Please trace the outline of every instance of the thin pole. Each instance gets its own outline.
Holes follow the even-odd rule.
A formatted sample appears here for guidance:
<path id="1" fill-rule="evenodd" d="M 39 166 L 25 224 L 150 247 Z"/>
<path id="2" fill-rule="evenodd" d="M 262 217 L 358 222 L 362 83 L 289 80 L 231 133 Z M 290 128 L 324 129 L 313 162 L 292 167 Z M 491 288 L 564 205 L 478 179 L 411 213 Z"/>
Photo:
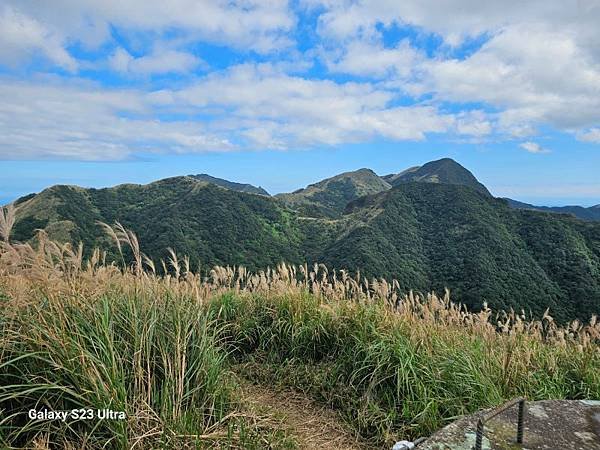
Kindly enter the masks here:
<path id="1" fill-rule="evenodd" d="M 525 408 L 525 400 L 521 399 L 519 403 L 518 415 L 517 430 L 517 443 L 522 445 L 523 441 L 524 422 Z"/>

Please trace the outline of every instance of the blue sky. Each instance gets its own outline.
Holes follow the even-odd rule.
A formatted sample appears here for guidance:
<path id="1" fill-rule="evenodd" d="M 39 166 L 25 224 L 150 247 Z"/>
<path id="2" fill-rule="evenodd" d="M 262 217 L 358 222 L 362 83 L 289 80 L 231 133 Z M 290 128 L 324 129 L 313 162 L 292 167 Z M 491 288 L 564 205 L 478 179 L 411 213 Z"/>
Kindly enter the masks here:
<path id="1" fill-rule="evenodd" d="M 57 183 L 99 187 L 128 182 L 144 183 L 168 176 L 202 173 L 262 186 L 272 193 L 290 191 L 335 174 L 368 166 L 382 175 L 442 157 L 452 157 L 470 169 L 496 195 L 545 205 L 600 204 L 600 30 L 600 6 L 594 1 L 473 2 L 469 0 L 346 1 L 342 0 L 254 1 L 60 0 L 44 3 L 32 0 L 5 0 L 0 9 L 0 204 Z"/>

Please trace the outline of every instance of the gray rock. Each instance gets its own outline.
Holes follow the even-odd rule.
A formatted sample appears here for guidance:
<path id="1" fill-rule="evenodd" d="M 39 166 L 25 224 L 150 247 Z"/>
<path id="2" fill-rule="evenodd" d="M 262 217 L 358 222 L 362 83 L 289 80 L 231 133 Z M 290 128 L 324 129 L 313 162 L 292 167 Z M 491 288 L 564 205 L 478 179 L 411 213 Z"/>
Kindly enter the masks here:
<path id="1" fill-rule="evenodd" d="M 548 400 L 550 401 L 527 402 L 524 425 L 524 444 L 520 445 L 516 443 L 517 406 L 508 409 L 486 423 L 483 449 L 488 450 L 600 450 L 600 401 L 589 400 L 577 401 Z M 471 450 L 474 446 L 477 420 L 491 410 L 485 410 L 470 416 L 466 416 L 456 421 L 437 432 L 428 439 L 416 447 L 416 450 Z"/>

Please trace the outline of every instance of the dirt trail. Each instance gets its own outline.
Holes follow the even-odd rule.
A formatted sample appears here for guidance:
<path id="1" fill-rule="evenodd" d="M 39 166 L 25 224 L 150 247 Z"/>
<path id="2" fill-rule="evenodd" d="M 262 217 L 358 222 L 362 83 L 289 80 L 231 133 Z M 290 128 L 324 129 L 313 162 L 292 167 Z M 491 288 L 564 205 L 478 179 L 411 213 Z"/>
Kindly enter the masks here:
<path id="1" fill-rule="evenodd" d="M 335 412 L 317 404 L 298 393 L 291 391 L 274 390 L 245 381 L 241 383 L 244 399 L 250 410 L 259 414 L 269 416 L 276 420 L 286 431 L 296 439 L 302 449 L 345 450 L 364 450 L 369 448 L 359 441 L 348 427 L 343 423 Z"/>

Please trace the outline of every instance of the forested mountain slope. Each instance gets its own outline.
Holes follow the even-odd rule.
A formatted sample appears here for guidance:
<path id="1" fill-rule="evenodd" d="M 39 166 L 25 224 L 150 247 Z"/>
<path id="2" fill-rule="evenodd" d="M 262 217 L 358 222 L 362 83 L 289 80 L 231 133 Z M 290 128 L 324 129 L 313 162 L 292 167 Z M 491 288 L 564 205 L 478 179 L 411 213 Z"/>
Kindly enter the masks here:
<path id="1" fill-rule="evenodd" d="M 331 178 L 326 179 L 291 193 L 277 195 L 276 198 L 303 216 L 312 217 L 326 217 L 331 218 L 338 217 L 343 211 L 349 202 L 362 196 L 377 193 L 388 189 L 392 186 L 369 169 L 361 169 L 356 171 L 343 173 Z"/>
<path id="2" fill-rule="evenodd" d="M 242 264 L 254 269 L 276 264 L 282 260 L 298 262 L 302 259 L 299 250 L 299 233 L 295 218 L 270 197 L 239 192 L 196 180 L 190 177 L 175 177 L 144 185 L 125 185 L 103 189 L 85 189 L 69 186 L 54 186 L 19 205 L 16 224 L 12 236 L 15 241 L 32 239 L 36 228 L 45 228 L 51 237 L 67 241 L 82 241 L 87 247 L 110 244 L 98 222 L 112 223 L 117 221 L 136 232 L 142 244 L 142 251 L 155 258 L 165 257 L 169 246 L 182 255 L 189 255 L 193 264 Z"/>
<path id="3" fill-rule="evenodd" d="M 580 221 L 571 217 L 510 209 L 503 200 L 490 197 L 469 187 L 439 184 L 409 183 L 399 185 L 384 193 L 359 199 L 348 206 L 347 214 L 355 218 L 347 231 L 323 250 L 321 259 L 333 267 L 361 268 L 367 276 L 395 277 L 404 289 L 427 291 L 433 289 L 439 291 L 448 286 L 456 297 L 471 307 L 479 307 L 485 300 L 494 308 L 524 307 L 540 315 L 549 306 L 558 317 L 587 316 L 600 311 L 600 225 Z"/>
<path id="4" fill-rule="evenodd" d="M 396 175 L 389 175 L 386 177 L 391 184 L 395 186 L 404 183 L 416 182 L 435 183 L 457 185 L 468 186 L 486 195 L 491 195 L 485 186 L 479 182 L 471 172 L 455 161 L 449 158 L 445 158 L 438 160 L 429 162 L 419 167 L 414 167 L 406 170 Z"/>
<path id="5" fill-rule="evenodd" d="M 416 181 L 407 181 L 406 174 L 414 177 L 425 165 L 397 177 L 386 177 L 394 186 L 367 169 L 342 174 L 293 193 L 271 197 L 243 192 L 191 177 L 175 177 L 144 185 L 124 185 L 102 189 L 88 189 L 72 186 L 55 186 L 17 201 L 17 220 L 11 235 L 13 241 L 32 240 L 37 229 L 44 229 L 52 238 L 67 242 L 83 242 L 87 250 L 98 245 L 108 249 L 112 245 L 97 222 L 111 223 L 118 221 L 138 235 L 144 252 L 156 261 L 167 256 L 166 248 L 171 247 L 180 255 L 189 255 L 193 265 L 243 265 L 255 270 L 285 261 L 293 264 L 322 262 L 333 268 L 359 271 L 365 276 L 397 279 L 403 289 L 424 291 L 451 289 L 454 299 L 477 309 L 486 301 L 495 309 L 524 308 L 540 316 L 548 306 L 557 318 L 589 317 L 600 312 L 600 223 L 581 221 L 572 216 L 511 208 L 505 200 L 493 198 L 470 173 L 442 160 L 421 173 Z M 435 174 L 437 181 L 427 181 L 426 174 Z M 113 246 L 112 257 L 117 257 Z"/>
<path id="6" fill-rule="evenodd" d="M 212 183 L 231 190 L 253 194 L 269 196 L 269 194 L 266 190 L 261 187 L 257 187 L 250 184 L 244 183 L 238 183 L 229 181 L 224 179 L 213 177 L 207 174 L 200 174 L 196 175 L 188 175 L 197 180 Z"/>

